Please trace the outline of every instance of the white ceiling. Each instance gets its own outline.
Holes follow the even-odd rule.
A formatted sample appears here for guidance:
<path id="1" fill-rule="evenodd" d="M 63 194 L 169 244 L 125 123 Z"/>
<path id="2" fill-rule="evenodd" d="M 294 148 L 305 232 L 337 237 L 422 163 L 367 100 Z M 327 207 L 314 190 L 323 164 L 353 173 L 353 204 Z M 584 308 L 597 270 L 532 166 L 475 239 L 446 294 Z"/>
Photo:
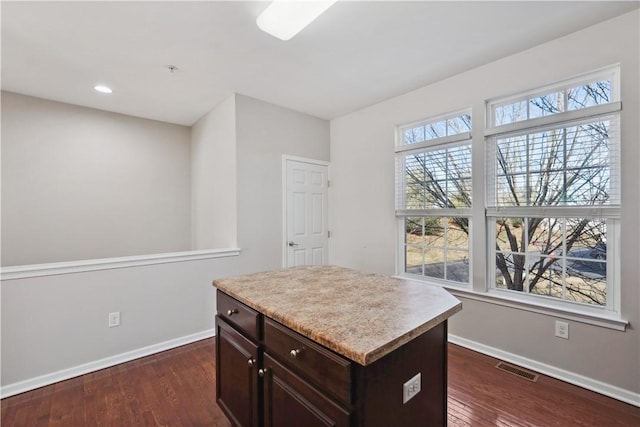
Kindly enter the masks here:
<path id="1" fill-rule="evenodd" d="M 191 125 L 225 98 L 235 92 L 327 119 L 331 119 L 455 74 L 517 52 L 638 8 L 639 1 L 442 2 L 344 1 L 338 2 L 292 40 L 285 42 L 272 37 L 256 28 L 255 18 L 267 6 L 267 2 L 187 2 L 2 2 L 2 89 L 58 101 L 185 125 Z M 92 88 L 98 82 L 113 87 L 113 95 L 97 94 Z M 176 65 L 180 70 L 170 74 L 168 64 Z"/>

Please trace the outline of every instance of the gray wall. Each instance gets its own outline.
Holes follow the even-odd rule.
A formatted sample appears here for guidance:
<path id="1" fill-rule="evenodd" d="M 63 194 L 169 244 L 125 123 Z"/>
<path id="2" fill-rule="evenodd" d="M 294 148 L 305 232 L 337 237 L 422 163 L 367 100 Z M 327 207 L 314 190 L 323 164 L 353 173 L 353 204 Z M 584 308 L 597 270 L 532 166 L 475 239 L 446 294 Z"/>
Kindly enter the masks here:
<path id="1" fill-rule="evenodd" d="M 145 347 L 158 346 L 157 351 L 211 335 L 214 325 L 215 291 L 211 284 L 214 279 L 237 274 L 237 257 L 151 265 L 3 281 L 1 304 L 1 345 L 2 393 L 21 391 L 80 374 L 85 371 L 105 367 L 101 364 L 107 358 L 107 365 L 127 360 L 127 354 L 144 355 Z M 108 312 L 121 312 L 121 326 L 112 329 L 107 326 Z"/>
<path id="2" fill-rule="evenodd" d="M 237 169 L 237 176 L 215 176 L 201 170 L 200 196 L 212 198 L 205 202 L 215 209 L 237 209 L 237 217 L 227 223 L 214 212 L 209 219 L 203 214 L 202 220 L 216 222 L 209 230 L 231 228 L 238 224 L 238 242 L 242 249 L 241 256 L 83 272 L 1 281 L 1 361 L 3 393 L 21 391 L 140 355 L 150 350 L 155 351 L 212 335 L 214 331 L 215 293 L 211 283 L 214 279 L 262 269 L 276 269 L 282 267 L 281 250 L 282 199 L 281 168 L 283 154 L 329 160 L 329 122 L 239 95 L 233 95 L 194 125 L 194 143 L 212 146 L 195 148 L 210 157 L 216 144 L 228 144 L 231 129 L 237 129 L 237 139 L 233 145 L 238 154 L 236 161 L 214 156 L 200 163 L 202 168 L 227 161 L 235 164 L 227 170 Z M 115 328 L 107 328 L 108 312 L 121 311 L 122 326 Z M 237 197 L 237 206 L 228 206 L 232 197 Z M 59 241 L 61 249 L 66 242 Z"/>
<path id="3" fill-rule="evenodd" d="M 236 179 L 236 110 L 235 95 L 231 95 L 199 120 L 192 128 L 191 139 L 191 237 L 192 249 L 229 248 L 237 246 Z"/>
<path id="4" fill-rule="evenodd" d="M 242 248 L 243 270 L 247 272 L 260 271 L 282 267 L 282 155 L 289 155 L 325 161 L 329 160 L 329 122 L 241 95 L 236 95 L 237 130 L 238 245 Z"/>
<path id="5" fill-rule="evenodd" d="M 7 266 L 181 251 L 190 249 L 190 130 L 186 127 L 95 110 L 11 93 L 2 92 L 2 265 Z"/>
<path id="6" fill-rule="evenodd" d="M 640 155 L 638 120 L 640 116 L 638 94 L 639 16 L 637 11 L 422 88 L 331 121 L 331 157 L 332 185 L 330 195 L 330 217 L 333 234 L 330 247 L 330 262 L 364 270 L 386 274 L 395 274 L 397 230 L 394 214 L 394 126 L 469 107 L 473 107 L 474 183 L 474 227 L 483 235 L 484 166 L 483 149 L 484 100 L 516 93 L 618 63 L 621 63 L 622 95 L 622 163 L 621 316 L 632 324 L 625 333 L 578 322 L 570 322 L 570 341 L 554 338 L 554 317 L 462 297 L 464 310 L 451 319 L 450 333 L 459 337 L 571 374 L 575 378 L 583 377 L 612 390 L 634 393 L 640 404 L 640 336 L 637 327 L 640 323 L 640 259 L 640 200 L 637 188 L 640 178 L 638 163 Z M 485 287 L 484 241 L 476 238 L 473 242 L 473 282 L 477 290 Z"/>

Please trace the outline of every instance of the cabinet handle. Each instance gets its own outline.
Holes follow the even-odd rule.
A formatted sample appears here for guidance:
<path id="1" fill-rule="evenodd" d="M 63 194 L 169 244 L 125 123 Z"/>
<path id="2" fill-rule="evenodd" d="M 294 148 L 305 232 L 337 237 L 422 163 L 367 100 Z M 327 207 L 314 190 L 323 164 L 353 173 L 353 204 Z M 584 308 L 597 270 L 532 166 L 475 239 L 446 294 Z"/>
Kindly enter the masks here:
<path id="1" fill-rule="evenodd" d="M 249 367 L 253 367 L 256 361 L 254 360 L 256 359 L 250 358 L 249 358 L 247 363 Z"/>
<path id="2" fill-rule="evenodd" d="M 263 368 L 258 370 L 258 374 L 260 377 L 264 377 L 267 373 L 268 372 L 268 368 Z"/>
<path id="3" fill-rule="evenodd" d="M 301 350 L 297 349 L 293 349 L 290 351 L 290 355 L 292 358 L 296 358 L 301 352 Z"/>
<path id="4" fill-rule="evenodd" d="M 230 309 L 227 311 L 227 315 L 229 316 L 233 316 L 231 315 L 238 313 L 238 309 Z"/>

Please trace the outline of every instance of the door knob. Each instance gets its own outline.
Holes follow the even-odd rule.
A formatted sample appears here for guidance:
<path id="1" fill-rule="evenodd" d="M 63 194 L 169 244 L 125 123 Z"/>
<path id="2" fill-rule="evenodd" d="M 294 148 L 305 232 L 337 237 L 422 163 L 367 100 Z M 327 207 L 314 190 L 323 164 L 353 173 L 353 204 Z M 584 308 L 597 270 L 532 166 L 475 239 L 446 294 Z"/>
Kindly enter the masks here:
<path id="1" fill-rule="evenodd" d="M 300 245 L 292 241 L 289 241 L 288 244 L 289 247 L 296 247 Z"/>

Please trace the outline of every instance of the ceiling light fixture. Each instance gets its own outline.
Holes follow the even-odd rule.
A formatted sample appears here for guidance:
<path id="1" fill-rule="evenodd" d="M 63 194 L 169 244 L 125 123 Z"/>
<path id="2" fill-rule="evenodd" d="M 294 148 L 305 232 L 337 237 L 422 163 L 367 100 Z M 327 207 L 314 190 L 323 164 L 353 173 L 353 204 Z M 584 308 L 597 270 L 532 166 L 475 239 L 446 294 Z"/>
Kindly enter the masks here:
<path id="1" fill-rule="evenodd" d="M 94 90 L 101 93 L 110 94 L 112 93 L 112 89 L 104 85 L 96 85 L 95 87 L 94 85 Z"/>
<path id="2" fill-rule="evenodd" d="M 275 37 L 285 41 L 290 39 L 303 29 L 335 3 L 338 0 L 275 0 L 257 17 L 256 22 L 259 28 Z"/>

